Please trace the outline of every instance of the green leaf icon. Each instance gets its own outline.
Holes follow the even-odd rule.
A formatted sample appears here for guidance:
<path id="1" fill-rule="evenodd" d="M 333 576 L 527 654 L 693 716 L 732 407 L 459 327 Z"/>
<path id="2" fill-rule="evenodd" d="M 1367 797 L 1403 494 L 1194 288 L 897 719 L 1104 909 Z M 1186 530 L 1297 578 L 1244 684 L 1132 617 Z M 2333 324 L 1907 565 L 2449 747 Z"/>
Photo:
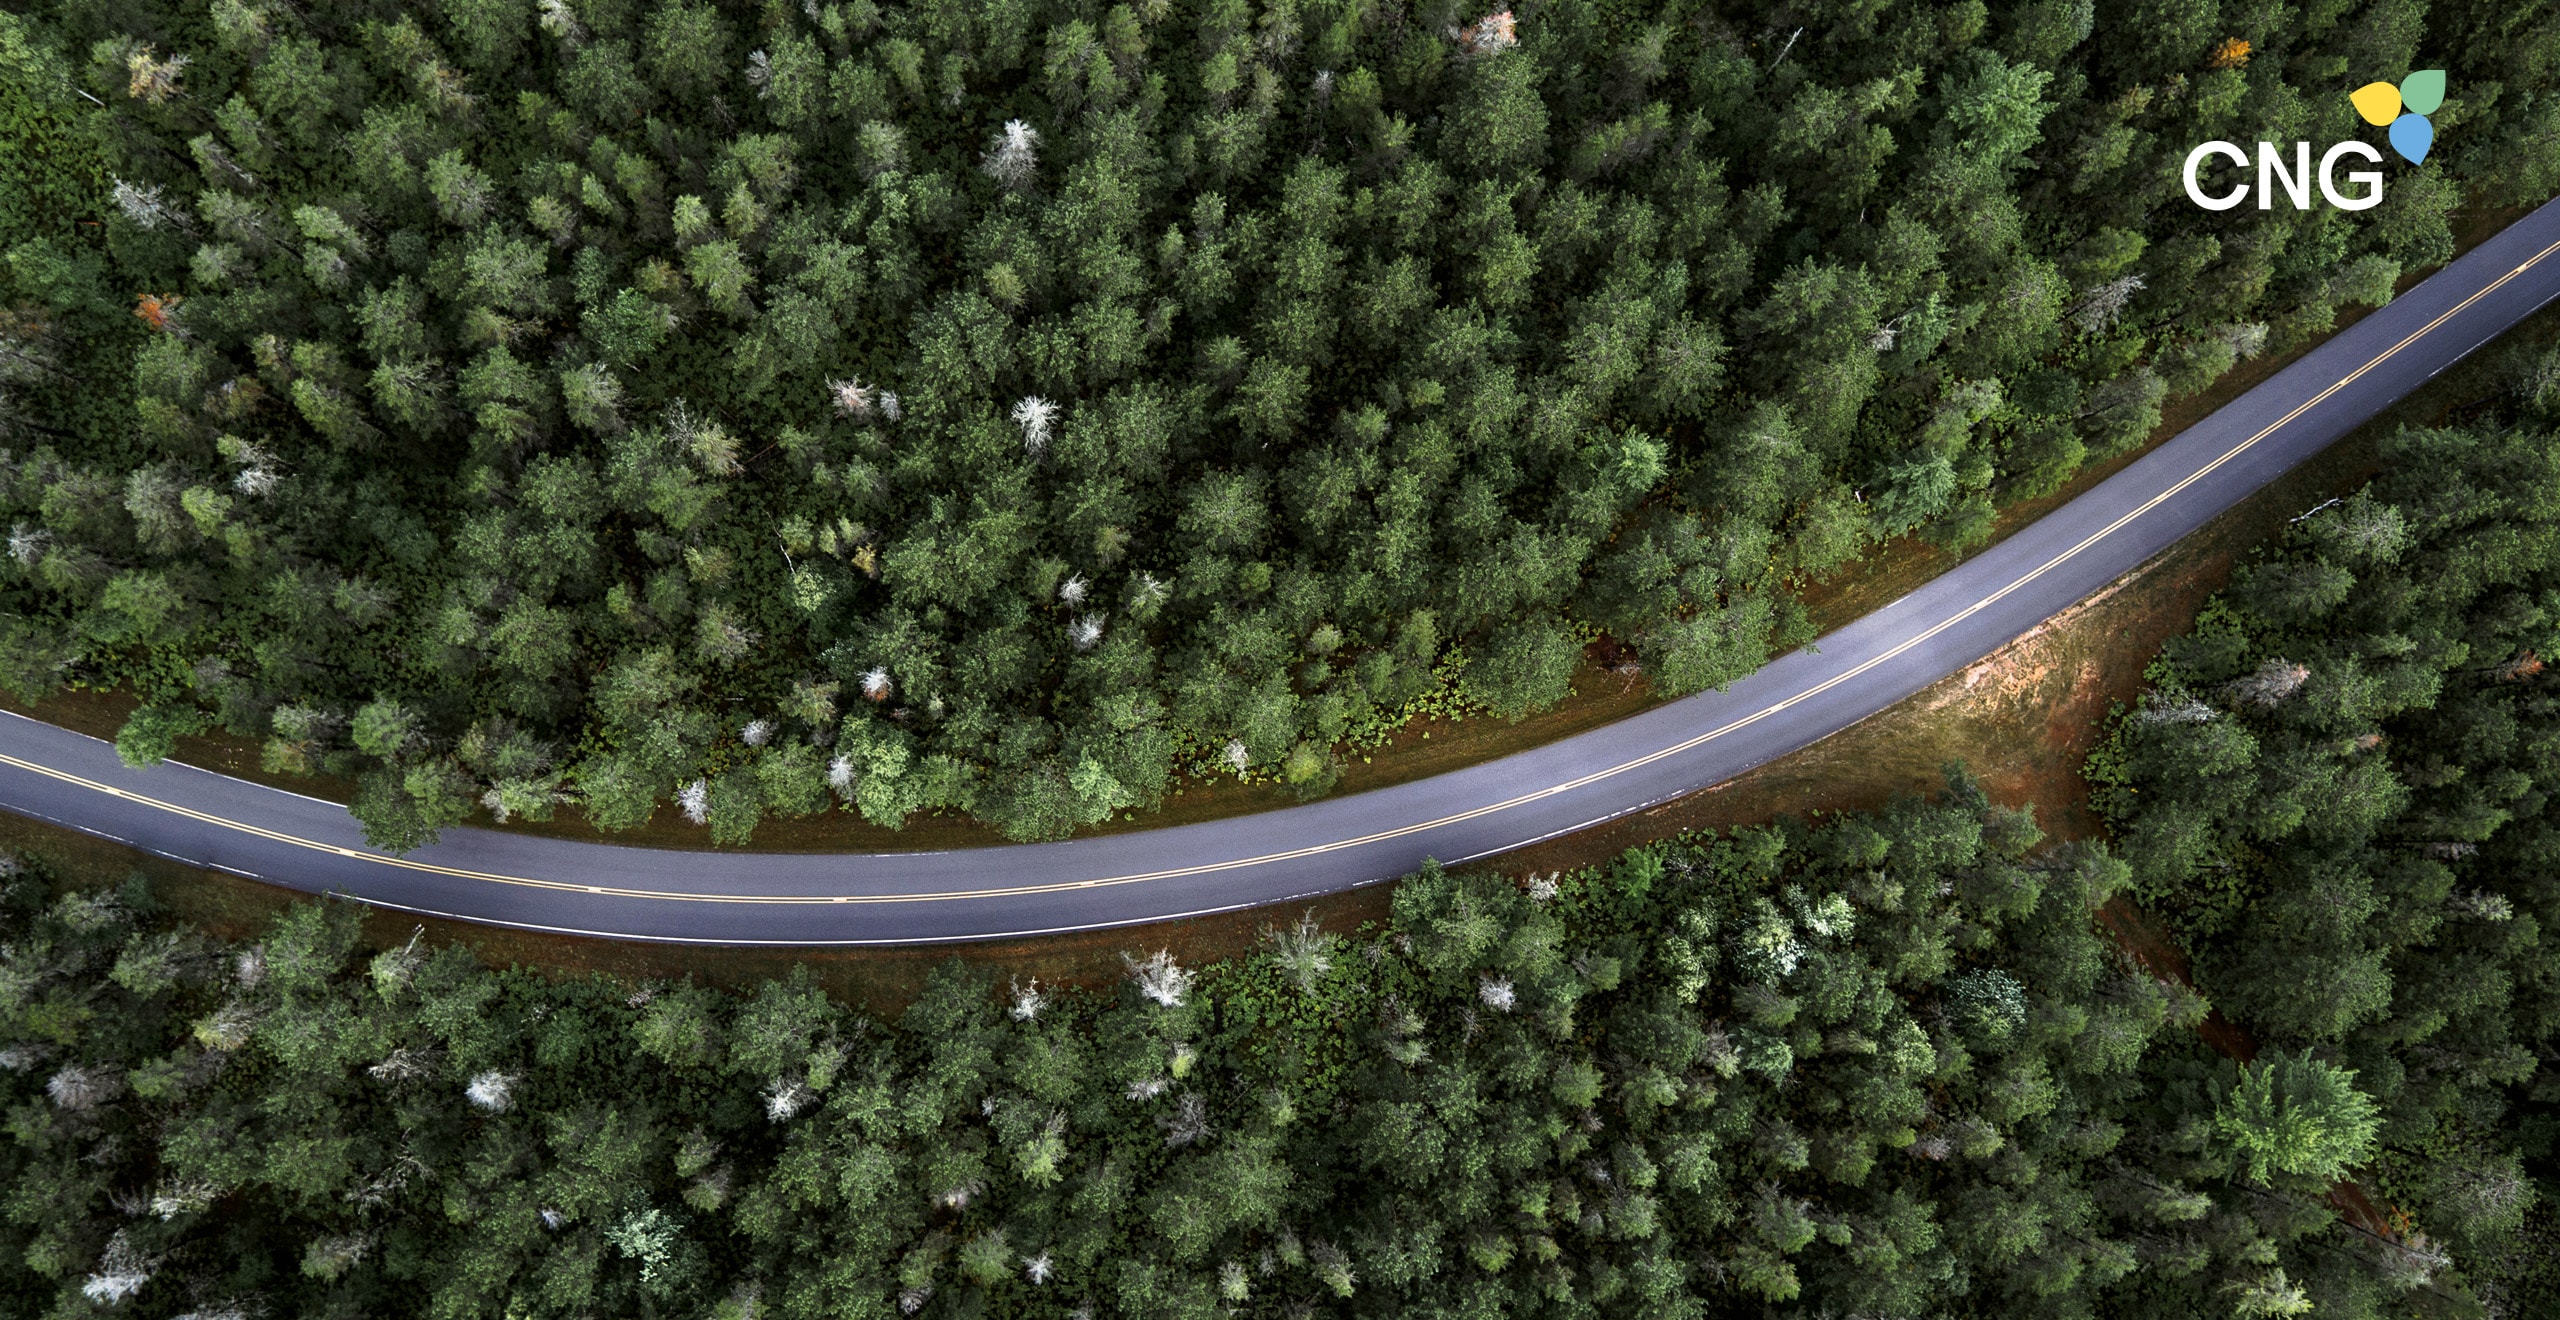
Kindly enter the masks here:
<path id="1" fill-rule="evenodd" d="M 2399 84 L 2399 92 L 2407 112 L 2429 116 L 2440 107 L 2446 95 L 2447 81 L 2445 70 L 2433 69 L 2413 72 Z"/>

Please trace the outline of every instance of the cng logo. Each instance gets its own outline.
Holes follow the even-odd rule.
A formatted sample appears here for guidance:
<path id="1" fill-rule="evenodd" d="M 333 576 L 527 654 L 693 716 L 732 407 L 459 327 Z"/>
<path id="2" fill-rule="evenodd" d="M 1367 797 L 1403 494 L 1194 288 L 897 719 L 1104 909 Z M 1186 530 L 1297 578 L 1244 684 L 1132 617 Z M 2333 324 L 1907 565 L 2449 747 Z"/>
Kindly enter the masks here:
<path id="1" fill-rule="evenodd" d="M 2376 170 L 2356 170 L 2345 173 L 2345 183 L 2361 190 L 2352 194 L 2340 191 L 2337 167 L 2343 158 L 2354 157 L 2371 164 L 2381 164 L 2382 154 L 2366 142 L 2351 139 L 2331 146 L 2321 158 L 2316 177 L 2311 166 L 2311 143 L 2297 141 L 2290 169 L 2275 143 L 2258 142 L 2256 194 L 2258 210 L 2272 209 L 2279 188 L 2297 210 L 2309 210 L 2314 180 L 2327 203 L 2342 210 L 2360 211 L 2379 204 L 2383 194 L 2383 176 Z M 2447 79 L 2442 69 L 2414 72 L 2397 85 L 2374 81 L 2348 95 L 2359 116 L 2376 127 L 2386 127 L 2392 148 L 2412 164 L 2422 163 L 2432 145 L 2434 133 L 2430 115 L 2444 103 Z M 2244 181 L 2219 197 L 2205 192 L 2198 175 L 2206 159 L 2219 157 L 2247 170 L 2251 158 L 2239 145 L 2225 141 L 2210 141 L 2195 147 L 2186 158 L 2183 171 L 2185 192 L 2198 207 L 2221 212 L 2242 205 L 2254 190 Z"/>

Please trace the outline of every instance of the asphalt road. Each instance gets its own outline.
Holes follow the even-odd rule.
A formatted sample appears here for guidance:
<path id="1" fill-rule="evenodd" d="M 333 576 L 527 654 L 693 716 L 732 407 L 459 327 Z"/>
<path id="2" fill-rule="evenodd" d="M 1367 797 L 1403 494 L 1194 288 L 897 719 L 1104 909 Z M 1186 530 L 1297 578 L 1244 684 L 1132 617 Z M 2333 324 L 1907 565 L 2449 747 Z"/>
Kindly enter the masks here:
<path id="1" fill-rule="evenodd" d="M 122 767 L 109 744 L 20 716 L 0 717 L 0 807 L 188 862 L 311 892 L 332 891 L 394 909 L 553 932 L 704 944 L 811 946 L 933 943 L 1078 931 L 1219 912 L 1343 890 L 1407 874 L 1429 856 L 1449 863 L 1488 856 L 1624 815 L 1725 780 L 1855 723 L 1969 664 L 2128 572 L 2560 295 L 2560 201 L 2545 206 L 2104 483 L 1918 590 L 1733 684 L 1505 759 L 1400 786 L 1237 819 L 1085 840 L 932 853 L 805 855 L 639 849 L 458 828 L 435 846 L 398 858 L 369 850 L 342 806 L 172 763 L 139 772 Z"/>

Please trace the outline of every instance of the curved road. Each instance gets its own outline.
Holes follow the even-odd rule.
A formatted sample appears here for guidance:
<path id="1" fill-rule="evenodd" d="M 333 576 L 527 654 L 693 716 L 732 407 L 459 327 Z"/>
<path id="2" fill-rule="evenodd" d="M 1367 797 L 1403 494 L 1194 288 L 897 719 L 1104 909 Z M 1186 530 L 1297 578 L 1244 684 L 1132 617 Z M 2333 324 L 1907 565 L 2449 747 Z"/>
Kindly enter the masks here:
<path id="1" fill-rule="evenodd" d="M 1495 854 L 1611 819 L 1722 781 L 1857 722 L 1985 655 L 2147 560 L 2560 294 L 2560 201 L 2548 204 L 2099 486 L 1916 591 L 1732 685 L 1495 762 L 1404 785 L 1233 820 L 1077 841 L 933 853 L 793 855 L 639 849 L 457 828 L 435 846 L 397 858 L 370 850 L 341 806 L 171 763 L 133 772 L 103 742 L 18 716 L 0 717 L 0 807 L 182 860 L 311 892 L 332 891 L 387 908 L 537 930 L 641 940 L 736 945 L 889 945 L 1030 936 L 1200 915 L 1337 891 L 1404 875 L 1430 856 L 1453 862 Z"/>

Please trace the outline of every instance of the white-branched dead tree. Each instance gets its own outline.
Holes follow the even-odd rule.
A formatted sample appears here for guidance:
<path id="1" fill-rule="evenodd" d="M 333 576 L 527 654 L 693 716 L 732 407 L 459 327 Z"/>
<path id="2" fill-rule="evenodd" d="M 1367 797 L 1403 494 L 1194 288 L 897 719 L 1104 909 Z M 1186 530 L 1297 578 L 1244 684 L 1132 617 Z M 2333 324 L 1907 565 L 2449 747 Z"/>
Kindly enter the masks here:
<path id="1" fill-rule="evenodd" d="M 1049 443 L 1058 408 L 1051 401 L 1036 395 L 1022 398 L 1011 411 L 1011 419 L 1021 430 L 1025 452 L 1035 460 L 1043 456 Z"/>
<path id="2" fill-rule="evenodd" d="M 2272 709 L 2299 691 L 2311 675 L 2309 667 L 2280 657 L 2268 657 L 2253 672 L 2230 682 L 2226 689 L 2234 701 L 2263 709 Z"/>
<path id="3" fill-rule="evenodd" d="M 166 201 L 161 185 L 139 185 L 111 175 L 113 179 L 112 200 L 124 216 L 138 228 L 156 231 L 166 224 L 182 228 L 190 227 L 185 213 Z"/>
<path id="4" fill-rule="evenodd" d="M 1487 59 L 1519 45 L 1513 11 L 1504 10 L 1488 14 L 1455 33 L 1459 45 L 1468 56 Z"/>
<path id="5" fill-rule="evenodd" d="M 1195 975 L 1178 964 L 1168 950 L 1161 949 L 1142 961 L 1124 953 L 1122 959 L 1130 977 L 1136 984 L 1142 996 L 1163 1007 L 1170 1008 L 1182 1006 Z"/>
<path id="6" fill-rule="evenodd" d="M 872 416 L 877 392 L 875 387 L 865 386 L 856 378 L 829 380 L 827 387 L 833 404 L 840 416 L 856 421 L 866 421 Z"/>
<path id="7" fill-rule="evenodd" d="M 475 1107 L 486 1112 L 503 1112 L 512 1106 L 517 1078 L 497 1070 L 485 1070 L 472 1077 L 465 1089 L 466 1099 Z"/>
<path id="8" fill-rule="evenodd" d="M 1040 136 L 1036 129 L 1022 120 L 1009 120 L 1004 125 L 981 160 L 981 170 L 1005 188 L 1018 191 L 1029 188 L 1037 179 L 1037 150 Z"/>
<path id="9" fill-rule="evenodd" d="M 2084 291 L 2070 311 L 2071 320 L 2085 333 L 2096 334 L 2111 328 L 2123 315 L 2133 295 L 2146 286 L 2139 275 L 2126 275 Z"/>

